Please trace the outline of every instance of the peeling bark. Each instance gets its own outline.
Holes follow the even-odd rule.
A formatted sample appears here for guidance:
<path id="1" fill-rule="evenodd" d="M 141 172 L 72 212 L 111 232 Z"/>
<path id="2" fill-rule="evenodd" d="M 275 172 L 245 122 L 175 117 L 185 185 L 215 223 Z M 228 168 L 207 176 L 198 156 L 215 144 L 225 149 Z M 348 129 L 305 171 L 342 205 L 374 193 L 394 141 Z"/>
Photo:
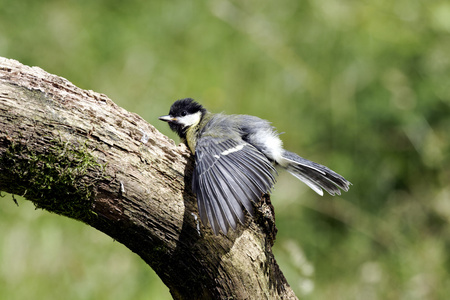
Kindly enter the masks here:
<path id="1" fill-rule="evenodd" d="M 297 299 L 278 266 L 271 251 L 276 232 L 273 211 L 269 196 L 265 195 L 256 209 L 256 219 L 247 218 L 247 223 L 225 236 L 214 236 L 209 227 L 204 227 L 199 220 L 195 197 L 190 188 L 193 160 L 185 145 L 178 146 L 137 115 L 118 106 L 105 95 L 80 89 L 65 79 L 48 73 L 39 68 L 25 66 L 14 60 L 0 58 L 0 190 L 23 196 L 40 208 L 79 220 L 107 234 L 139 255 L 160 277 L 169 288 L 174 299 Z"/>

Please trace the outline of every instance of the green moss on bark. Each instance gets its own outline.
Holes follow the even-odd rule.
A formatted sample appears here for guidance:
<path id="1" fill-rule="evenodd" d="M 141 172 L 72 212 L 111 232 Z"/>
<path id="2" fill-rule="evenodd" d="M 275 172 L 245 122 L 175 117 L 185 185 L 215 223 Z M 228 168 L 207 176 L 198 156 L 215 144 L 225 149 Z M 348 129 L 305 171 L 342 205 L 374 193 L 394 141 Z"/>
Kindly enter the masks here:
<path id="1" fill-rule="evenodd" d="M 6 150 L 0 158 L 1 181 L 8 184 L 2 184 L 3 190 L 24 196 L 35 204 L 36 208 L 40 208 L 86 222 L 97 215 L 91 210 L 97 182 L 103 177 L 102 172 L 103 168 L 89 152 L 86 146 L 57 140 L 50 141 L 49 146 L 39 153 L 25 144 L 8 140 Z"/>

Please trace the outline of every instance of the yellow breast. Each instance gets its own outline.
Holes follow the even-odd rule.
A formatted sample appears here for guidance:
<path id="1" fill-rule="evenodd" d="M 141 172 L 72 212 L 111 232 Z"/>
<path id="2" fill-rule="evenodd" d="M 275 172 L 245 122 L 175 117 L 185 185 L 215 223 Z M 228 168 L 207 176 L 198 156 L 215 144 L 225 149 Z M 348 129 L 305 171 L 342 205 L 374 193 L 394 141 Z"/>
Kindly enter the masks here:
<path id="1" fill-rule="evenodd" d="M 195 146 L 197 142 L 198 127 L 198 123 L 197 125 L 192 126 L 187 130 L 186 135 L 187 144 L 193 155 L 194 153 L 195 155 Z"/>

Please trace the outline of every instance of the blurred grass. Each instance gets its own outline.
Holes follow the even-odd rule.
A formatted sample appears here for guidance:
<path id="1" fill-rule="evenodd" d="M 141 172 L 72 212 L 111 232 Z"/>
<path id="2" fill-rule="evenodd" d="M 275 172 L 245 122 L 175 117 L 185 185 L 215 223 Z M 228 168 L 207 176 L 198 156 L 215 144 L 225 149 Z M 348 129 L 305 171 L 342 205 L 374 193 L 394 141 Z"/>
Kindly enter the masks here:
<path id="1" fill-rule="evenodd" d="M 450 186 L 450 131 L 450 4 L 445 0 L 355 1 L 320 0 L 316 1 L 226 1 L 62 1 L 0 0 L 0 56 L 12 58 L 66 78 L 82 88 L 104 93 L 127 110 L 137 112 L 164 133 L 176 139 L 166 126 L 157 121 L 157 116 L 165 114 L 175 99 L 193 96 L 212 111 L 253 114 L 271 120 L 281 133 L 287 149 L 335 169 L 354 183 L 350 192 L 338 197 L 319 197 L 292 177 L 282 173 L 273 195 L 279 232 L 274 251 L 283 271 L 299 297 L 310 299 L 445 299 L 450 293 Z M 33 209 L 30 203 L 20 200 L 18 209 L 8 195 L 0 208 L 0 298 L 11 299 L 142 299 L 171 299 L 168 291 L 151 270 L 126 248 L 81 223 Z"/>

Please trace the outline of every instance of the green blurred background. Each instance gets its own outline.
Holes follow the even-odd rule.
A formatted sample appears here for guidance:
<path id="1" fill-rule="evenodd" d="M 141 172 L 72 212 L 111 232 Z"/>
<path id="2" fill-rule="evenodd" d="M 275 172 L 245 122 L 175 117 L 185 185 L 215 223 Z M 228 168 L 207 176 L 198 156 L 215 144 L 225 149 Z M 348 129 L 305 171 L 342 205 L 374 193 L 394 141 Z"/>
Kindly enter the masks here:
<path id="1" fill-rule="evenodd" d="M 353 1 L 349 0 L 306 0 L 128 1 L 0 0 L 0 56 L 12 58 L 66 78 L 81 88 L 104 93 L 120 106 L 137 113 L 173 139 L 178 139 L 157 117 L 166 113 L 174 99 L 194 97 L 212 111 L 251 114 L 270 120 L 280 131 L 287 149 L 326 165 L 344 175 L 354 184 L 342 197 L 319 196 L 291 176 L 282 173 L 272 197 L 275 207 L 279 232 L 273 252 L 295 292 L 301 299 L 446 299 L 450 293 L 450 134 L 450 3 L 446 0 Z M 150 268 L 122 245 L 81 223 L 34 208 L 30 202 L 17 197 L 19 208 L 7 194 L 0 206 L 0 299 L 171 299 L 168 290 Z"/>

